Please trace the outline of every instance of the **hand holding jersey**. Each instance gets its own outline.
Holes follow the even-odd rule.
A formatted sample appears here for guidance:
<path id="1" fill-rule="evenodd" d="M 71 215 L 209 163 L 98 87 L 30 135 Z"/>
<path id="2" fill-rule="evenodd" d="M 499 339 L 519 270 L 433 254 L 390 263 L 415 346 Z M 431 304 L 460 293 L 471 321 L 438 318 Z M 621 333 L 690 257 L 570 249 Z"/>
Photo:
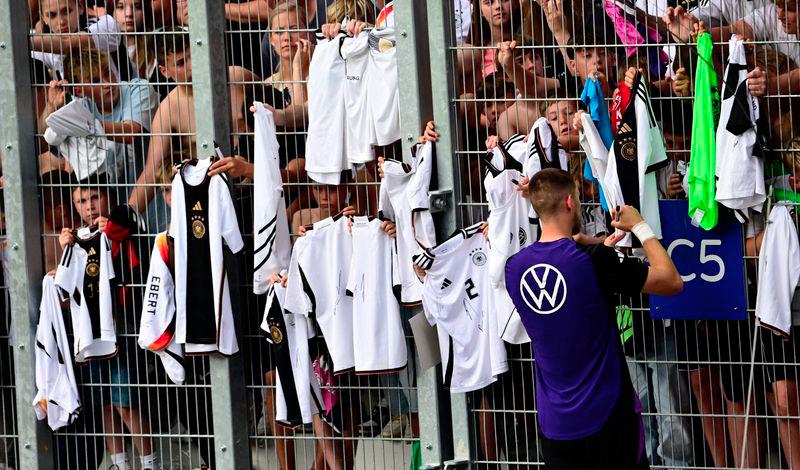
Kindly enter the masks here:
<path id="1" fill-rule="evenodd" d="M 586 245 L 573 241 L 572 236 L 580 226 L 581 209 L 578 191 L 569 173 L 556 169 L 545 169 L 533 176 L 527 187 L 531 201 L 541 221 L 541 238 L 510 258 L 505 266 L 506 286 L 530 338 L 537 364 L 536 393 L 543 439 L 543 455 L 548 468 L 598 468 L 597 463 L 603 462 L 605 468 L 631 469 L 647 467 L 641 431 L 641 418 L 636 409 L 637 403 L 618 338 L 614 312 L 617 295 L 637 295 L 641 292 L 671 295 L 681 291 L 683 281 L 652 230 L 635 208 L 628 206 L 613 211 L 615 229 L 632 232 L 639 238 L 650 261 L 650 268 L 636 259 L 627 257 L 602 244 Z"/>

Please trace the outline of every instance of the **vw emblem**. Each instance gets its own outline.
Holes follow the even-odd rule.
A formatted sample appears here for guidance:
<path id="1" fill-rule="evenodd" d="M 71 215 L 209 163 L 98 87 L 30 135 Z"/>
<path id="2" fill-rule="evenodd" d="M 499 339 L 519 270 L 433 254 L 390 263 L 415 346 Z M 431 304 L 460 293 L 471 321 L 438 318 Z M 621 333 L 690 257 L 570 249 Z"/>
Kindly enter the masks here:
<path id="1" fill-rule="evenodd" d="M 567 297 L 567 288 L 565 280 L 561 272 L 551 265 L 542 263 L 530 267 L 523 275 L 520 281 L 520 290 L 522 298 L 529 308 L 538 314 L 547 315 L 554 313 L 562 307 Z"/>

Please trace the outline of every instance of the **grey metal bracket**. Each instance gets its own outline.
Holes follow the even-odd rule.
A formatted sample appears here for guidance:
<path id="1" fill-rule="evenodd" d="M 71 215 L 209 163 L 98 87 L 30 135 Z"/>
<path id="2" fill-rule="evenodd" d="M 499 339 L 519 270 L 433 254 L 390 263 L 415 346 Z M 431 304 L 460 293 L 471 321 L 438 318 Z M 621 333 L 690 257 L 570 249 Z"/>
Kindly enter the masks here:
<path id="1" fill-rule="evenodd" d="M 429 209 L 431 213 L 438 213 L 445 212 L 452 207 L 452 197 L 453 193 L 452 189 L 441 189 L 429 191 Z"/>

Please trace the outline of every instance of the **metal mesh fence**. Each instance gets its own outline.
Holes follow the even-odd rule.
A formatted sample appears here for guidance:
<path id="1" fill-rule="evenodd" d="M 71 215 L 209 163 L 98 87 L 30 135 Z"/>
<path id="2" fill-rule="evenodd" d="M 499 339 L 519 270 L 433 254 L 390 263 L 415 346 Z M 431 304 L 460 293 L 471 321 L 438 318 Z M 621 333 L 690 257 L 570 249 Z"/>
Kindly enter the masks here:
<path id="1" fill-rule="evenodd" d="M 137 345 L 147 270 L 156 236 L 168 228 L 172 163 L 211 156 L 215 144 L 197 141 L 195 100 L 213 92 L 193 81 L 189 28 L 197 27 L 186 0 L 122 0 L 116 1 L 30 0 L 30 48 L 39 177 L 38 188 L 44 272 L 53 272 L 79 226 L 105 225 L 114 205 L 129 203 L 138 214 L 124 241 L 112 241 L 117 272 L 115 321 L 118 346 L 116 357 L 74 365 L 82 406 L 78 420 L 53 434 L 57 469 L 109 468 L 126 454 L 131 468 L 143 468 L 155 453 L 162 468 L 216 468 L 211 366 L 207 357 L 186 357 L 186 383 L 175 386 L 156 357 Z M 528 134 L 538 118 L 545 117 L 566 152 L 584 204 L 583 233 L 594 238 L 608 233 L 597 186 L 583 172 L 586 160 L 573 124 L 586 78 L 594 75 L 613 110 L 622 83 L 632 86 L 634 68 L 649 89 L 655 118 L 665 139 L 670 164 L 656 175 L 660 199 L 686 199 L 678 177 L 690 156 L 696 69 L 707 64 L 717 69 L 720 89 L 731 80 L 722 74 L 729 35 L 740 31 L 747 40 L 748 71 L 758 67 L 766 73 L 766 95 L 759 98 L 767 158 L 765 173 L 771 187 L 793 191 L 797 150 L 794 115 L 796 61 L 800 59 L 796 5 L 782 0 L 716 0 L 682 4 L 713 33 L 712 65 L 699 62 L 690 23 L 667 27 L 664 2 L 459 0 L 444 2 L 455 37 L 448 53 L 457 119 L 455 127 L 456 212 L 462 227 L 487 219 L 488 210 L 483 183 L 486 149 Z M 785 341 L 755 325 L 758 249 L 765 223 L 756 213 L 742 229 L 748 321 L 653 320 L 647 298 L 620 299 L 630 317 L 622 327 L 629 372 L 643 407 L 646 451 L 653 468 L 793 468 L 800 465 L 800 399 L 795 378 L 798 360 L 795 334 Z M 242 265 L 253 265 L 252 182 L 246 175 L 254 156 L 253 101 L 263 102 L 275 109 L 286 209 L 293 240 L 304 227 L 352 206 L 357 214 L 377 216 L 380 178 L 377 162 L 366 163 L 340 186 L 314 184 L 305 171 L 308 69 L 316 33 L 323 25 L 357 20 L 376 25 L 386 2 L 306 0 L 301 2 L 265 1 L 225 2 L 224 9 L 224 44 L 230 112 L 230 150 L 239 163 L 231 163 L 235 205 L 247 248 Z M 266 299 L 253 295 L 248 269 L 240 270 L 240 341 L 248 415 L 233 417 L 238 425 L 246 426 L 252 468 L 409 468 L 412 441 L 419 436 L 415 358 L 411 352 L 407 370 L 394 374 L 339 376 L 323 389 L 340 395 L 342 433 L 335 433 L 321 420 L 291 430 L 275 421 L 276 358 L 260 326 Z M 528 345 L 507 345 L 510 369 L 488 388 L 467 395 L 471 464 L 478 468 L 525 468 L 543 465 L 535 394 L 536 362 Z M 17 468 L 16 410 L 7 300 L 3 294 L 0 316 L 0 467 Z M 88 124 L 60 123 L 87 137 L 69 142 L 45 130 L 60 124 L 46 119 L 56 110 L 86 104 L 76 112 Z M 376 157 L 401 158 L 400 142 L 376 149 Z M 76 182 L 99 169 L 105 176 Z M 400 80 L 417 80 L 401 69 Z M 418 310 L 405 309 L 402 318 L 410 318 Z"/>
<path id="2" fill-rule="evenodd" d="M 366 163 L 338 186 L 313 183 L 305 171 L 305 139 L 308 126 L 306 85 L 315 32 L 325 24 L 340 23 L 347 18 L 373 21 L 379 10 L 372 5 L 355 2 L 300 2 L 227 4 L 226 9 L 226 50 L 232 105 L 232 147 L 235 154 L 249 161 L 254 159 L 254 126 L 249 108 L 254 100 L 275 107 L 280 162 L 292 238 L 299 236 L 300 228 L 334 215 L 350 205 L 358 215 L 378 216 L 377 202 L 380 180 L 375 162 Z M 258 299 L 248 296 L 251 305 L 246 323 L 244 352 L 249 406 L 249 432 L 253 465 L 257 468 L 301 468 L 313 465 L 322 468 L 343 465 L 347 468 L 404 468 L 409 466 L 412 420 L 416 420 L 416 395 L 412 355 L 409 359 L 410 368 L 398 374 L 336 376 L 335 383 L 323 388 L 323 392 L 337 392 L 344 405 L 333 419 L 344 423 L 341 434 L 333 432 L 317 417 L 313 424 L 291 429 L 275 422 L 276 385 L 275 358 L 259 326 L 264 306 Z M 379 157 L 400 158 L 399 145 L 375 149 Z M 236 186 L 244 201 L 252 196 L 252 182 L 243 181 Z M 251 217 L 245 208 L 240 215 L 243 220 Z M 246 244 L 252 244 L 252 238 L 246 230 Z M 414 351 L 409 330 L 409 351 Z M 410 319 L 410 309 L 401 314 Z M 242 75 L 242 69 L 253 73 Z"/>
<path id="3" fill-rule="evenodd" d="M 18 443 L 16 419 L 14 368 L 12 353 L 13 344 L 11 338 L 11 319 L 7 291 L 8 273 L 4 272 L 3 277 L 3 285 L 0 289 L 2 304 L 0 308 L 0 353 L 0 400 L 0 464 L 8 468 L 16 468 Z M 3 241 L 7 246 L 7 240 Z"/>
<path id="4" fill-rule="evenodd" d="M 546 1 L 542 2 L 472 2 L 471 26 L 463 28 L 463 42 L 450 51 L 452 61 L 460 66 L 452 79 L 458 94 L 452 101 L 459 109 L 457 164 L 463 191 L 456 197 L 464 226 L 488 217 L 482 181 L 485 170 L 482 158 L 488 147 L 528 134 L 539 117 L 546 118 L 569 155 L 570 167 L 581 193 L 584 213 L 581 231 L 590 236 L 605 234 L 605 222 L 598 219 L 598 187 L 583 174 L 586 159 L 572 121 L 579 109 L 586 110 L 580 95 L 588 76 L 598 77 L 612 114 L 619 97 L 617 87 L 634 76 L 625 73 L 636 69 L 648 86 L 656 120 L 666 140 L 669 165 L 657 175 L 659 199 L 686 199 L 686 193 L 669 178 L 682 179 L 691 148 L 694 77 L 700 62 L 691 29 L 668 28 L 663 18 L 673 3 L 655 2 Z M 633 382 L 643 407 L 646 451 L 653 468 L 794 468 L 797 461 L 797 407 L 793 340 L 783 342 L 754 324 L 757 258 L 751 244 L 764 227 L 763 216 L 757 214 L 745 227 L 748 321 L 651 320 L 648 299 L 620 299 L 632 316 L 623 345 Z M 472 394 L 469 401 L 474 454 L 479 467 L 492 468 L 498 464 L 512 468 L 543 465 L 535 423 L 537 415 L 533 391 L 535 362 L 528 347 L 508 347 L 510 370 L 490 390 Z M 721 73 L 728 57 L 725 45 L 734 31 L 747 37 L 748 70 L 761 66 L 767 73 L 782 74 L 792 67 L 789 52 L 797 43 L 797 36 L 782 32 L 797 31 L 791 3 L 713 2 L 679 3 L 706 26 L 714 38 L 713 65 L 718 73 L 720 90 L 732 80 Z M 768 138 L 767 181 L 779 174 L 794 175 L 794 164 L 780 168 L 781 162 L 792 161 L 794 131 L 786 116 L 793 108 L 793 91 L 785 86 L 771 88 L 760 101 L 761 113 L 771 124 L 758 131 Z M 754 387 L 749 423 L 745 432 L 746 406 L 750 379 Z M 740 460 L 745 433 L 748 439 L 744 462 Z M 755 348 L 754 379 L 750 378 L 752 349 Z M 458 1 L 450 16 L 459 25 Z"/>

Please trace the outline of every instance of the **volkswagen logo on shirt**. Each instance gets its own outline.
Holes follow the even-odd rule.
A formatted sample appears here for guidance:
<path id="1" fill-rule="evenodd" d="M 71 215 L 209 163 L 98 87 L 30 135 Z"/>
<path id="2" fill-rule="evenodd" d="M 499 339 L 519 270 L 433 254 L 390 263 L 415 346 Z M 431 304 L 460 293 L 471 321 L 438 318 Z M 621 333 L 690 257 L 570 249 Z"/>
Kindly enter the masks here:
<path id="1" fill-rule="evenodd" d="M 559 310 L 563 305 L 567 296 L 567 288 L 565 280 L 561 272 L 551 265 L 542 263 L 530 267 L 523 275 L 520 281 L 520 290 L 522 298 L 529 308 L 538 314 L 547 315 L 551 314 Z"/>

